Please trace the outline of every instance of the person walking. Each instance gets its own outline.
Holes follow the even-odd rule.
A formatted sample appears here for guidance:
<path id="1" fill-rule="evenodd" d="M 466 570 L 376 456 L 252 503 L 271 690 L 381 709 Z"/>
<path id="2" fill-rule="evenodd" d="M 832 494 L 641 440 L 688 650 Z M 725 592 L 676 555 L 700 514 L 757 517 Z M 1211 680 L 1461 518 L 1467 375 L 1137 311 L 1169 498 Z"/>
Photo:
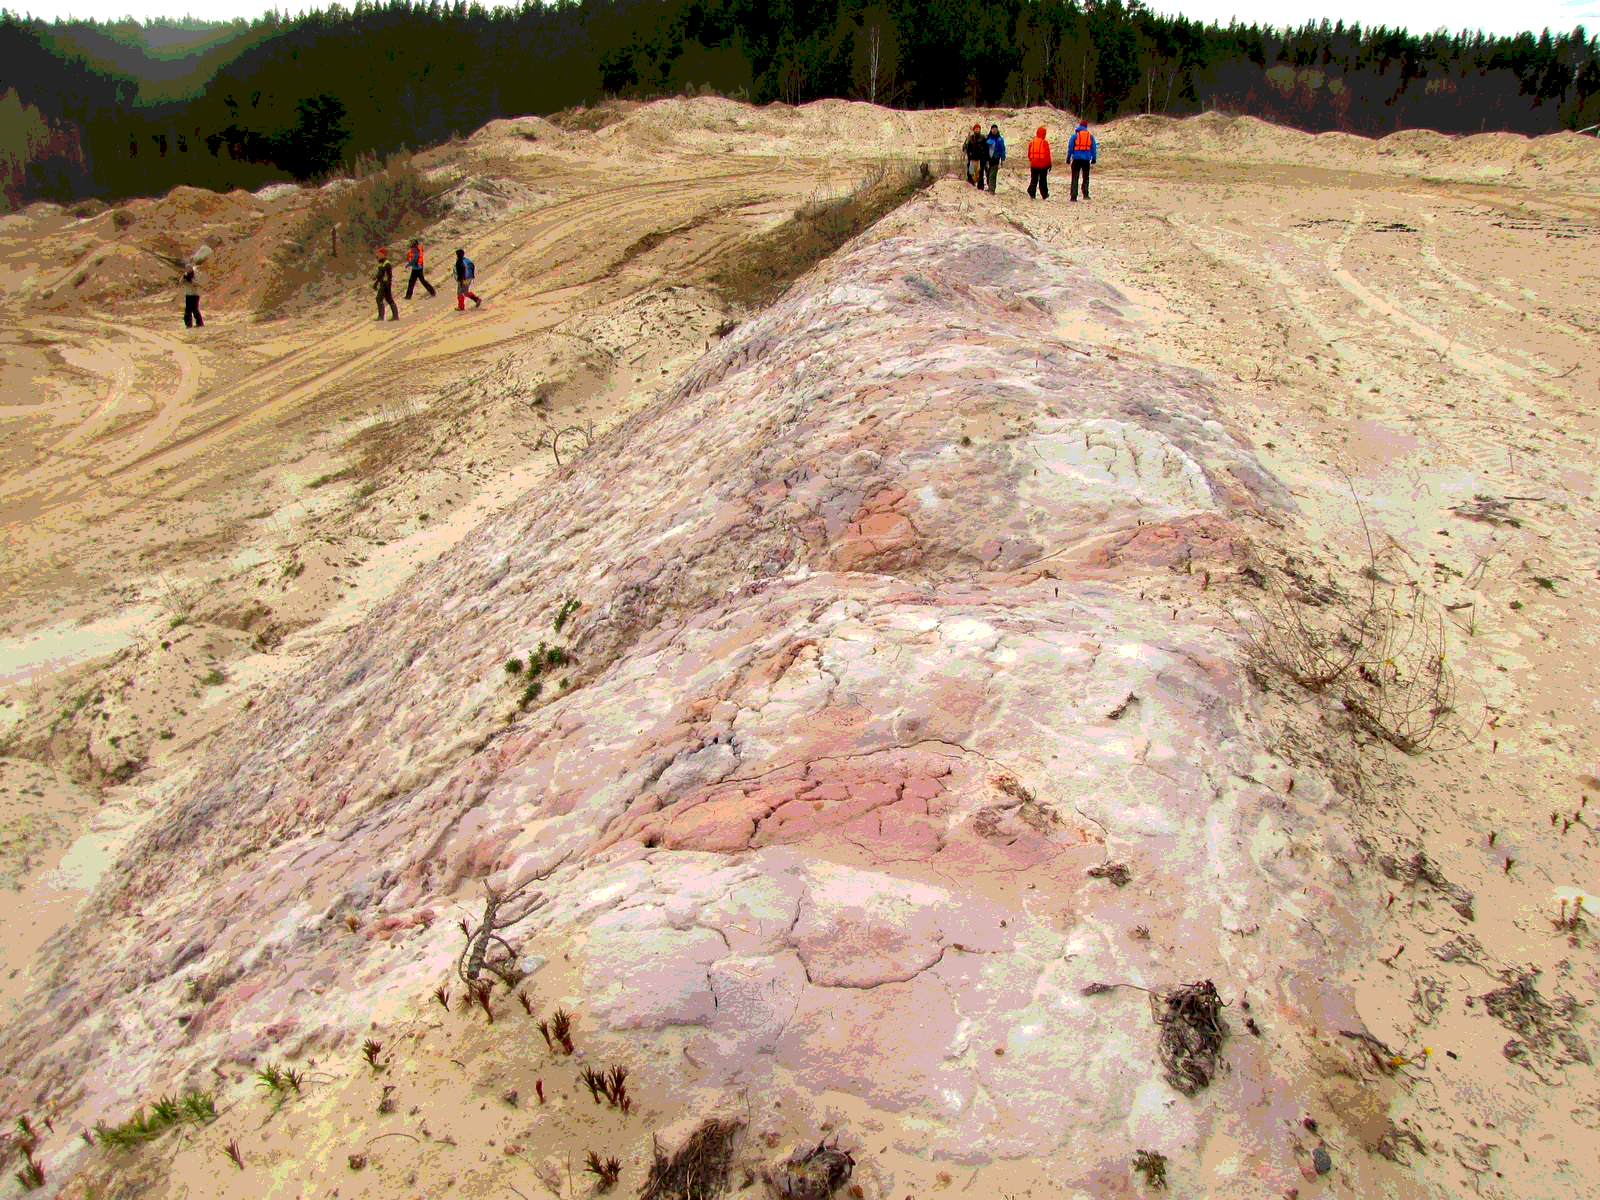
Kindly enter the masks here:
<path id="1" fill-rule="evenodd" d="M 471 299 L 476 307 L 481 305 L 481 299 L 471 290 L 475 275 L 475 264 L 465 254 L 464 249 L 456 248 L 455 275 L 457 286 L 458 311 L 465 311 L 465 299 Z"/>
<path id="2" fill-rule="evenodd" d="M 1077 202 L 1081 175 L 1083 200 L 1089 201 L 1090 166 L 1097 160 L 1097 146 L 1095 137 L 1089 132 L 1086 122 L 1080 120 L 1070 142 L 1069 157 L 1071 165 L 1071 201 Z"/>
<path id="3" fill-rule="evenodd" d="M 426 279 L 424 273 L 424 252 L 418 240 L 414 239 L 409 243 L 406 260 L 410 273 L 405 299 L 411 299 L 416 285 L 420 282 L 431 298 L 436 297 L 436 290 Z"/>
<path id="4" fill-rule="evenodd" d="M 196 273 L 193 266 L 186 266 L 183 271 L 182 280 L 184 287 L 184 323 L 186 328 L 203 327 L 204 322 L 200 309 L 200 296 Z"/>
<path id="5" fill-rule="evenodd" d="M 981 124 L 975 123 L 964 145 L 964 151 L 967 162 L 967 179 L 968 183 L 981 189 L 984 185 L 984 179 L 988 154 L 988 143 L 982 132 Z"/>
<path id="6" fill-rule="evenodd" d="M 997 124 L 992 124 L 986 140 L 987 144 L 987 180 L 988 190 L 991 194 L 995 193 L 999 166 L 1006 160 L 1006 144 Z"/>
<path id="7" fill-rule="evenodd" d="M 377 320 L 382 321 L 384 317 L 384 306 L 386 302 L 391 312 L 390 320 L 398 320 L 398 313 L 392 291 L 393 269 L 385 248 L 379 248 L 376 253 L 379 261 L 372 284 L 377 300 Z"/>
<path id="8" fill-rule="evenodd" d="M 1036 189 L 1042 199 L 1048 200 L 1048 174 L 1052 164 L 1051 150 L 1046 135 L 1046 127 L 1042 125 L 1037 128 L 1035 137 L 1030 141 L 1028 148 L 1028 157 L 1030 168 L 1030 180 L 1028 191 L 1030 199 L 1035 198 Z"/>

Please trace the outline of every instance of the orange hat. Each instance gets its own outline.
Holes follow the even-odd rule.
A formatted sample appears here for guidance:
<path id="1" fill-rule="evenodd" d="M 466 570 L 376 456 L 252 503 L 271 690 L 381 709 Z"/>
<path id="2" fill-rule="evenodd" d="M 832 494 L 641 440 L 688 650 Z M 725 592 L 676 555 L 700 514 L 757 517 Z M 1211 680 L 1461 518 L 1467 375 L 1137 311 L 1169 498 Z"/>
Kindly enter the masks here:
<path id="1" fill-rule="evenodd" d="M 981 124 L 975 122 L 972 127 L 974 132 L 981 132 Z"/>

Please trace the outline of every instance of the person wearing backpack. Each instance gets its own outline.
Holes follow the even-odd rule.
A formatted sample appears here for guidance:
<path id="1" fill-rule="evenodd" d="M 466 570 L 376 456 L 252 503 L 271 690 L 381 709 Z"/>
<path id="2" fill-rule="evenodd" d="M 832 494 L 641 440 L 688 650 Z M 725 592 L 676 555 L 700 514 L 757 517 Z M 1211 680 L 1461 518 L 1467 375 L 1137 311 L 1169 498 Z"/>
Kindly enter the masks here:
<path id="1" fill-rule="evenodd" d="M 1006 160 L 1006 144 L 997 124 L 991 124 L 987 140 L 987 189 L 992 194 L 996 189 L 998 168 Z"/>
<path id="2" fill-rule="evenodd" d="M 466 256 L 463 249 L 456 248 L 455 275 L 457 286 L 458 311 L 465 311 L 465 299 L 471 299 L 476 307 L 481 305 L 481 299 L 471 290 L 475 275 L 475 265 L 471 259 Z"/>
<path id="3" fill-rule="evenodd" d="M 1071 164 L 1071 199 L 1074 203 L 1078 198 L 1080 178 L 1081 177 L 1083 200 L 1089 201 L 1090 166 L 1097 160 L 1097 146 L 1095 137 L 1089 132 L 1086 122 L 1080 121 L 1075 130 L 1070 143 L 1069 157 Z"/>
<path id="4" fill-rule="evenodd" d="M 1051 150 L 1046 135 L 1046 127 L 1042 125 L 1037 128 L 1035 137 L 1029 142 L 1028 155 L 1030 170 L 1029 198 L 1033 199 L 1037 190 L 1043 199 L 1048 200 L 1048 174 L 1052 164 Z"/>
<path id="5" fill-rule="evenodd" d="M 975 187 L 982 188 L 987 167 L 988 151 L 988 143 L 982 132 L 981 125 L 975 122 L 964 145 L 964 151 L 967 162 L 967 181 Z"/>
<path id="6" fill-rule="evenodd" d="M 410 272 L 407 290 L 404 297 L 408 300 L 412 298 L 415 286 L 420 282 L 431 298 L 436 297 L 436 291 L 424 276 L 424 253 L 419 240 L 413 239 L 409 245 L 405 262 Z"/>
<path id="7" fill-rule="evenodd" d="M 384 317 L 384 306 L 386 302 L 391 312 L 390 320 L 398 320 L 398 312 L 392 292 L 393 269 L 385 248 L 379 248 L 376 253 L 379 261 L 372 284 L 377 300 L 377 320 L 382 321 Z"/>

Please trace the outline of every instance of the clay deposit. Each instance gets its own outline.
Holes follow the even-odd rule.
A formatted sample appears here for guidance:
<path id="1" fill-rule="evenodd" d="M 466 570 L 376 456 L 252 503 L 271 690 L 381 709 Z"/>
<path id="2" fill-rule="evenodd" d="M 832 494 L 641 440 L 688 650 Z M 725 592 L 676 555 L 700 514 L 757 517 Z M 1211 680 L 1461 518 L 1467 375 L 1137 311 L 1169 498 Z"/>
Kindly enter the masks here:
<path id="1" fill-rule="evenodd" d="M 945 179 L 752 313 L 720 282 L 787 213 L 879 172 L 890 151 L 937 160 L 974 119 L 1001 121 L 1016 162 L 1042 113 L 899 113 L 839 102 L 760 109 L 705 97 L 498 122 L 424 159 L 453 199 L 428 241 L 438 277 L 459 243 L 479 261 L 482 311 L 418 297 L 380 326 L 359 283 L 257 322 L 249 260 L 282 238 L 309 195 L 179 193 L 83 218 L 40 205 L 0 225 L 8 327 L 3 791 L 8 1017 L 0 1043 L 8 1119 L 29 1118 L 47 1195 L 587 1196 L 591 1150 L 634 1192 L 704 1119 L 733 1121 L 731 1191 L 813 1170 L 861 1196 L 1154 1195 L 1157 1161 L 1174 1196 L 1581 1196 L 1600 1183 L 1590 1009 L 1596 1000 L 1593 799 L 1594 412 L 1600 257 L 1594 139 L 1306 135 L 1246 119 L 1134 117 L 1103 129 L 1092 202 L 1030 202 L 1010 164 L 994 197 Z M 126 1150 L 80 1136 L 190 1087 L 213 1092 L 218 1115 Z M 185 332 L 155 249 L 214 244 L 217 287 L 204 330 Z M 1317 629 L 1384 650 L 1315 687 L 1289 669 Z M 489 887 L 521 892 L 482 973 L 466 955 Z M 582 1071 L 627 1067 L 627 1106 L 585 1087 Z M 574 1015 L 572 1054 L 548 1033 L 557 1008 Z M 301 1081 L 271 1094 L 257 1074 L 282 1065 Z M 851 1156 L 797 1159 L 826 1138 Z M 513 975 L 473 1003 L 466 984 Z"/>

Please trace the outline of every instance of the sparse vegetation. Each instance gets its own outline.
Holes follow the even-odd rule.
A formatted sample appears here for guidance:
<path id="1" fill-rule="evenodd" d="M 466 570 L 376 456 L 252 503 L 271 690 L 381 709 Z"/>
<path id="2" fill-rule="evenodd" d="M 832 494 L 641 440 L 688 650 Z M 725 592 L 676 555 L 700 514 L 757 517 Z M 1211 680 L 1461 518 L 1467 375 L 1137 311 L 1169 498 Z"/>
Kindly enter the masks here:
<path id="1" fill-rule="evenodd" d="M 936 170 L 928 162 L 884 161 L 845 196 L 811 201 L 801 206 L 787 223 L 740 246 L 709 278 L 713 289 L 731 303 L 756 308 L 772 302 L 805 272 L 920 191 L 934 183 L 940 174 L 956 170 L 953 158 Z"/>
<path id="2" fill-rule="evenodd" d="M 370 1038 L 365 1040 L 362 1050 L 363 1056 L 369 1066 L 376 1070 L 380 1069 L 379 1057 L 382 1051 L 382 1044 L 376 1040 Z"/>
<path id="3" fill-rule="evenodd" d="M 1426 749 L 1454 708 L 1456 684 L 1447 660 L 1443 613 L 1405 573 L 1398 553 L 1373 553 L 1369 542 L 1369 562 L 1361 573 L 1362 584 L 1352 593 L 1314 582 L 1291 562 L 1279 577 L 1268 579 L 1264 599 L 1250 602 L 1252 617 L 1246 632 L 1250 669 L 1259 684 L 1282 677 L 1308 693 L 1336 697 L 1353 725 L 1410 754 Z"/>
<path id="4" fill-rule="evenodd" d="M 561 604 L 553 621 L 553 629 L 559 633 L 568 619 L 580 606 L 580 601 L 575 598 L 569 598 Z"/>
<path id="5" fill-rule="evenodd" d="M 273 262 L 274 275 L 263 296 L 260 309 L 264 316 L 274 314 L 302 289 L 327 274 L 356 271 L 365 275 L 374 261 L 373 252 L 434 213 L 441 187 L 426 180 L 408 153 L 393 153 L 383 160 L 367 155 L 359 156 L 345 177 L 353 182 L 348 186 L 325 190 Z M 338 257 L 333 256 L 335 226 L 337 227 Z"/>
<path id="6" fill-rule="evenodd" d="M 1133 1169 L 1144 1175 L 1146 1185 L 1157 1190 L 1166 1190 L 1167 1186 L 1166 1172 L 1167 1160 L 1163 1153 L 1142 1149 L 1136 1152 L 1133 1161 Z"/>
<path id="7" fill-rule="evenodd" d="M 141 1107 L 122 1123 L 110 1126 L 101 1121 L 94 1128 L 95 1138 L 103 1145 L 117 1149 L 129 1148 L 155 1139 L 168 1129 L 180 1124 L 203 1124 L 217 1118 L 213 1093 L 191 1088 L 180 1097 L 163 1096 L 151 1103 L 149 1114 Z"/>
<path id="8" fill-rule="evenodd" d="M 597 1190 L 602 1193 L 609 1191 L 617 1182 L 620 1176 L 621 1168 L 620 1160 L 614 1157 L 608 1159 L 603 1162 L 594 1151 L 590 1151 L 587 1157 L 585 1169 L 598 1177 Z"/>
<path id="9" fill-rule="evenodd" d="M 45 1177 L 42 1167 L 33 1155 L 32 1146 L 23 1150 L 24 1166 L 13 1174 L 24 1191 L 31 1191 L 43 1186 L 45 1182 Z"/>
<path id="10" fill-rule="evenodd" d="M 285 1067 L 277 1063 L 270 1063 L 255 1072 L 258 1085 L 264 1088 L 280 1102 L 286 1098 L 291 1090 L 296 1094 L 301 1093 L 304 1079 L 303 1073 L 297 1070 Z"/>
<path id="11" fill-rule="evenodd" d="M 223 1148 L 225 1154 L 235 1165 L 240 1170 L 244 1169 L 245 1164 L 236 1138 L 229 1141 Z"/>
<path id="12" fill-rule="evenodd" d="M 504 669 L 507 674 L 514 675 L 520 674 L 523 668 L 523 661 L 519 658 L 514 657 L 507 660 L 504 665 Z"/>

